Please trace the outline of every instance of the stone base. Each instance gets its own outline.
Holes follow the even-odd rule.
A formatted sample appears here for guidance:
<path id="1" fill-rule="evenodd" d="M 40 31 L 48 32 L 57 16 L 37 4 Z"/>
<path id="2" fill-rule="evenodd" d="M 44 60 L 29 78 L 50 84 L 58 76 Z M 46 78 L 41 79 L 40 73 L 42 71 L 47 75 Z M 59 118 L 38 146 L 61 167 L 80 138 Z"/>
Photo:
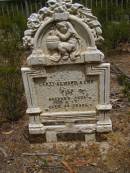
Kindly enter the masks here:
<path id="1" fill-rule="evenodd" d="M 55 142 L 57 142 L 57 133 L 53 131 L 47 131 L 46 134 L 46 142 L 50 143 Z"/>
<path id="2" fill-rule="evenodd" d="M 36 135 L 40 134 L 44 134 L 45 132 L 45 130 L 43 124 L 29 124 L 29 133 L 33 135 L 35 135 L 36 133 Z"/>
<path id="3" fill-rule="evenodd" d="M 46 134 L 46 142 L 49 143 L 53 143 L 54 141 L 54 143 L 58 141 L 57 137 L 57 133 L 51 131 L 47 131 Z M 96 142 L 96 140 L 95 133 L 93 134 L 84 134 L 85 138 L 85 142 L 88 143 L 92 143 Z M 81 132 L 81 134 L 82 134 L 82 133 Z"/>
<path id="4" fill-rule="evenodd" d="M 96 131 L 99 133 L 111 132 L 112 130 L 112 124 L 111 120 L 107 121 L 99 121 L 97 122 L 97 126 Z"/>
<path id="5" fill-rule="evenodd" d="M 66 125 L 58 125 L 48 126 L 44 126 L 44 125 L 39 123 L 39 124 L 30 123 L 29 126 L 29 131 L 30 135 L 40 135 L 44 134 L 46 137 L 46 142 L 49 143 L 53 143 L 57 142 L 59 137 L 57 136 L 61 134 L 64 139 L 64 134 L 66 139 L 67 136 L 66 136 L 68 133 L 68 142 L 69 140 L 69 135 L 70 137 L 73 133 L 74 135 L 74 141 L 76 140 L 75 137 L 75 135 L 81 135 L 82 140 L 83 140 L 88 143 L 91 142 L 95 142 L 95 138 L 96 126 L 95 124 L 83 124 L 70 126 Z M 77 136 L 77 140 L 78 140 L 78 136 Z M 82 138 L 83 137 L 84 135 L 84 138 Z M 72 137 L 73 139 L 73 136 Z"/>
<path id="6" fill-rule="evenodd" d="M 109 121 L 98 121 L 97 124 L 84 124 L 70 126 L 62 125 L 44 126 L 44 125 L 39 123 L 35 124 L 29 124 L 29 133 L 32 135 L 36 135 L 45 134 L 46 138 L 46 142 L 53 143 L 58 141 L 57 136 L 57 134 L 63 134 L 63 135 L 68 133 L 69 134 L 79 134 L 84 135 L 85 142 L 89 143 L 90 142 L 95 142 L 96 140 L 95 136 L 96 132 L 98 133 L 102 133 L 111 132 L 112 130 L 112 124 L 111 120 L 107 120 Z"/>
<path id="7" fill-rule="evenodd" d="M 97 141 L 96 140 L 95 133 L 91 133 L 93 134 L 85 134 L 85 142 L 89 143 L 93 143 Z"/>

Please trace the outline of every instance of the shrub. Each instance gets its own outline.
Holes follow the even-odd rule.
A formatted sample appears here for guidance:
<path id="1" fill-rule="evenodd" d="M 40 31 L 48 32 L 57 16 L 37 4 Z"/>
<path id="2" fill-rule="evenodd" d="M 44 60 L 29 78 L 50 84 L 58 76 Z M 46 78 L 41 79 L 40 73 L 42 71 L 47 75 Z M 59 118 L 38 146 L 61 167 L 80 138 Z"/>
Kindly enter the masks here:
<path id="1" fill-rule="evenodd" d="M 103 28 L 104 37 L 105 39 L 104 46 L 106 50 L 109 50 L 117 48 L 117 47 L 121 41 L 122 42 L 129 41 L 130 35 L 130 24 L 123 22 L 119 22 L 121 23 L 109 23 L 105 26 Z"/>
<path id="2" fill-rule="evenodd" d="M 130 102 L 130 80 L 127 76 L 123 75 L 120 75 L 118 78 L 118 80 L 119 84 L 123 86 L 123 92 L 124 94 L 128 99 Z"/>
<path id="3" fill-rule="evenodd" d="M 23 50 L 21 47 L 21 38 L 24 28 L 25 24 L 24 26 L 25 21 L 23 17 L 18 16 L 12 19 L 10 19 L 6 17 L 1 17 L 0 20 L 0 41 L 1 39 L 0 46 L 0 111 L 1 115 L 9 120 L 13 120 L 12 121 L 16 120 L 23 115 L 23 87 L 21 79 L 21 74 L 20 70 L 21 62 L 21 58 L 23 54 Z"/>

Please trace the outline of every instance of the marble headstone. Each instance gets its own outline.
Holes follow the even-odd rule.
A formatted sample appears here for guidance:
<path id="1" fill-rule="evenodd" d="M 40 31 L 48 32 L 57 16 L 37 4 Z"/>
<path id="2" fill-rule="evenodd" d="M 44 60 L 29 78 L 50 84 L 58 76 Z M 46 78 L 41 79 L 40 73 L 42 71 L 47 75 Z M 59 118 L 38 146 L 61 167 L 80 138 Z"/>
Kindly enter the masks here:
<path id="1" fill-rule="evenodd" d="M 57 133 L 83 133 L 108 132 L 112 130 L 112 124 L 109 117 L 109 113 L 112 107 L 111 106 L 109 98 L 110 86 L 110 63 L 103 63 L 104 55 L 101 51 L 97 49 L 97 44 L 103 41 L 101 26 L 96 17 L 92 14 L 91 10 L 78 3 L 73 4 L 71 0 L 48 0 L 48 6 L 41 9 L 36 13 L 31 14 L 27 23 L 28 29 L 25 31 L 23 40 L 24 46 L 31 49 L 32 51 L 31 55 L 27 58 L 27 67 L 21 67 L 28 107 L 27 112 L 29 115 L 29 130 L 30 134 L 47 134 L 48 142 L 51 138 L 55 140 Z"/>

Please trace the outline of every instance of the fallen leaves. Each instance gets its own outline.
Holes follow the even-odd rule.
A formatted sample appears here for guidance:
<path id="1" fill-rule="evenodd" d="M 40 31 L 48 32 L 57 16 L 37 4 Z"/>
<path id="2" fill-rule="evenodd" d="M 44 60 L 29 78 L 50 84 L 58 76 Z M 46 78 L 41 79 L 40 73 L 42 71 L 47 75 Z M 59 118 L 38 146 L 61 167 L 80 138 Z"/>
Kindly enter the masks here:
<path id="1" fill-rule="evenodd" d="M 69 173 L 76 173 L 70 166 L 66 161 L 63 161 L 61 162 L 66 169 Z"/>
<path id="2" fill-rule="evenodd" d="M 10 135 L 15 131 L 13 130 L 6 132 L 2 132 L 3 135 Z"/>

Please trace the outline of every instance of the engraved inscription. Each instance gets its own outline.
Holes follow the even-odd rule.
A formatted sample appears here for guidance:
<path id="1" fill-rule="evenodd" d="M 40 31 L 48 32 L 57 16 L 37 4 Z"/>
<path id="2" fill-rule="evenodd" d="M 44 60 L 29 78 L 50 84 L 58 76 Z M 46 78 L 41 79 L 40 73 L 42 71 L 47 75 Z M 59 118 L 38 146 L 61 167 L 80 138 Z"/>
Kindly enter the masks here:
<path id="1" fill-rule="evenodd" d="M 84 72 L 84 66 L 80 65 L 76 65 L 74 66 L 70 65 L 72 66 L 68 66 L 59 67 L 58 66 L 56 70 L 54 67 L 47 67 L 47 74 L 48 74 L 47 78 L 43 79 L 39 79 L 35 80 L 35 85 L 38 98 L 38 103 L 43 112 L 48 112 L 69 111 L 82 111 L 95 110 L 95 107 L 98 103 L 98 78 L 93 76 L 94 77 L 86 77 L 85 73 Z"/>

